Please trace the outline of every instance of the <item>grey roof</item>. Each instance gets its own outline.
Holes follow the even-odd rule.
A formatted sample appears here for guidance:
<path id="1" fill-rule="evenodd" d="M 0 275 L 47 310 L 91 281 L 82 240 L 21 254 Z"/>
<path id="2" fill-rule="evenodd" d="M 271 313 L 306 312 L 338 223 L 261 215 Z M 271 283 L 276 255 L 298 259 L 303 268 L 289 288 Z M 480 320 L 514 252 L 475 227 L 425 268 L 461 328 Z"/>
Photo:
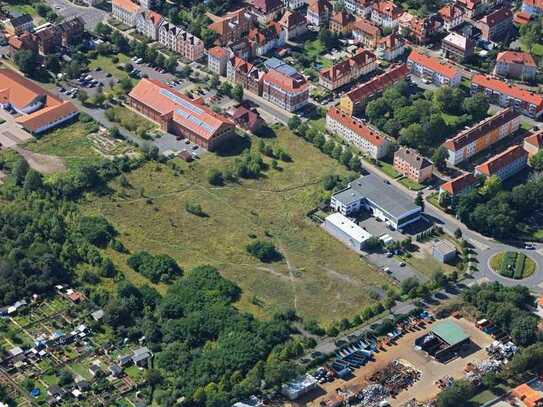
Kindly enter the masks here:
<path id="1" fill-rule="evenodd" d="M 279 72 L 289 77 L 293 77 L 298 75 L 298 71 L 293 67 L 274 57 L 272 57 L 264 61 L 264 66 L 269 70 L 271 69 Z"/>
<path id="2" fill-rule="evenodd" d="M 439 240 L 433 244 L 433 250 L 442 255 L 448 254 L 454 252 L 456 252 L 456 248 L 454 244 L 446 240 Z"/>
<path id="3" fill-rule="evenodd" d="M 17 26 L 28 23 L 33 21 L 32 17 L 28 14 L 24 13 L 23 14 L 17 13 L 12 13 L 12 18 L 10 18 L 10 22 L 14 27 Z"/>
<path id="4" fill-rule="evenodd" d="M 408 212 L 414 211 L 421 208 L 414 204 L 414 200 L 402 191 L 373 174 L 369 174 L 358 179 L 350 183 L 348 188 L 335 194 L 334 198 L 343 203 L 346 204 L 359 200 L 364 199 L 390 216 L 398 220 Z"/>
<path id="5" fill-rule="evenodd" d="M 104 317 L 104 311 L 101 309 L 98 310 L 90 314 L 93 318 L 93 319 L 97 321 Z"/>

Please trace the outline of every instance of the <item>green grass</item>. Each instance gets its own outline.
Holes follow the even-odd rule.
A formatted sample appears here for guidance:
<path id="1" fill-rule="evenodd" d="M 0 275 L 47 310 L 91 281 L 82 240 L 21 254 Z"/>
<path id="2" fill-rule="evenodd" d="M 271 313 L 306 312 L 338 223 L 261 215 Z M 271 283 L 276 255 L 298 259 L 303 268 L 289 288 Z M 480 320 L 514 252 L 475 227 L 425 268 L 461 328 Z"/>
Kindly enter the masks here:
<path id="1" fill-rule="evenodd" d="M 114 121 L 119 124 L 123 127 L 130 131 L 143 130 L 150 130 L 158 126 L 141 115 L 123 106 L 117 106 L 109 109 L 108 108 L 108 112 L 112 112 L 115 117 Z"/>
<path id="2" fill-rule="evenodd" d="M 137 382 L 138 381 L 143 378 L 143 371 L 142 371 L 136 366 L 133 365 L 128 367 L 124 370 L 128 377 L 129 377 Z"/>
<path id="3" fill-rule="evenodd" d="M 397 178 L 401 176 L 401 175 L 392 165 L 388 163 L 383 161 L 379 161 L 378 164 L 379 168 L 387 175 L 393 178 Z"/>
<path id="4" fill-rule="evenodd" d="M 532 235 L 534 239 L 539 239 L 543 240 L 543 229 L 538 229 L 540 230 L 535 231 Z"/>
<path id="5" fill-rule="evenodd" d="M 24 148 L 37 153 L 61 157 L 64 161 L 68 168 L 75 168 L 83 165 L 95 163 L 97 159 L 101 157 L 99 153 L 94 150 L 91 142 L 87 136 L 88 132 L 83 124 L 78 121 L 68 126 L 59 128 L 53 131 L 48 133 L 39 139 L 32 140 L 24 145 Z"/>
<path id="6" fill-rule="evenodd" d="M 403 185 L 409 189 L 413 191 L 419 191 L 423 189 L 424 187 L 424 185 L 422 185 L 406 177 L 399 179 L 399 182 Z"/>
<path id="7" fill-rule="evenodd" d="M 534 261 L 522 253 L 516 252 L 499 252 L 490 259 L 490 265 L 493 270 L 506 277 L 514 279 L 522 279 L 531 276 L 535 271 L 536 266 Z"/>
<path id="8" fill-rule="evenodd" d="M 101 214 L 111 221 L 119 232 L 119 238 L 132 253 L 143 249 L 156 253 L 164 253 L 173 256 L 185 270 L 206 263 L 218 268 L 224 276 L 241 286 L 243 293 L 238 306 L 263 318 L 278 310 L 288 308 L 296 309 L 303 316 L 326 322 L 352 316 L 354 312 L 373 302 L 368 295 L 368 288 L 383 284 L 383 277 L 371 266 L 308 219 L 305 214 L 317 204 L 323 195 L 321 180 L 328 174 L 346 175 L 346 171 L 335 161 L 325 156 L 312 146 L 283 128 L 276 130 L 277 138 L 267 143 L 280 146 L 289 153 L 293 161 L 289 163 L 280 162 L 280 170 L 269 169 L 261 180 L 247 180 L 217 188 L 208 184 L 206 174 L 210 168 L 224 169 L 231 165 L 235 157 L 220 157 L 210 153 L 190 164 L 176 160 L 183 173 L 179 176 L 163 164 L 151 163 L 127 175 L 131 188 L 123 188 L 118 181 L 111 182 L 112 195 L 89 199 L 83 209 L 85 213 Z M 270 264 L 261 263 L 246 252 L 245 247 L 254 239 L 250 236 L 273 241 L 286 260 Z M 146 279 L 126 266 L 126 256 L 108 250 L 109 255 L 127 278 L 137 284 L 147 283 Z M 200 204 L 209 217 L 205 218 L 190 215 L 184 210 L 187 202 Z M 165 286 L 159 284 L 158 289 L 163 291 Z M 268 166 L 272 161 L 265 157 Z M 144 197 L 139 196 L 143 187 Z"/>
<path id="9" fill-rule="evenodd" d="M 304 54 L 306 54 L 309 58 L 314 59 L 318 59 L 321 55 L 325 53 L 326 49 L 324 45 L 319 39 L 318 39 L 311 41 L 307 41 L 304 45 Z"/>
<path id="10" fill-rule="evenodd" d="M 36 10 L 32 6 L 31 4 L 6 4 L 6 8 L 10 13 L 14 13 L 29 14 L 33 19 L 34 25 L 39 25 L 44 24 L 46 20 L 37 14 Z"/>
<path id="11" fill-rule="evenodd" d="M 421 258 L 417 253 L 408 258 L 403 257 L 402 259 L 420 273 L 429 278 L 430 278 L 435 271 L 440 270 L 445 274 L 449 274 L 453 272 L 456 268 L 448 264 L 441 263 L 429 254 L 423 252 Z"/>
<path id="12" fill-rule="evenodd" d="M 98 67 L 102 68 L 102 70 L 111 74 L 115 78 L 119 80 L 126 78 L 130 78 L 127 72 L 123 70 L 118 68 L 117 66 L 125 63 L 131 63 L 130 57 L 120 53 L 116 55 L 119 59 L 118 63 L 114 63 L 111 58 L 111 56 L 104 56 L 100 55 L 95 59 L 91 60 L 89 64 L 89 69 L 94 70 Z"/>

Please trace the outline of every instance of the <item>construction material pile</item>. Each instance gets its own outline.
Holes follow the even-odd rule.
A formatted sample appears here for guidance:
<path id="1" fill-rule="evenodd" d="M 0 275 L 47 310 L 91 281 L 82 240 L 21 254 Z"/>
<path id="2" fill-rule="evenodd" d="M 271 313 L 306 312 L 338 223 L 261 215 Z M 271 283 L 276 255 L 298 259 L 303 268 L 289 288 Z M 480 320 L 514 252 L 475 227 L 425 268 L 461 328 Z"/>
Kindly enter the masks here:
<path id="1" fill-rule="evenodd" d="M 510 360 L 518 350 L 517 346 L 512 342 L 503 343 L 499 341 L 494 341 L 493 343 L 486 347 L 486 351 L 491 358 L 498 360 Z"/>
<path id="2" fill-rule="evenodd" d="M 389 395 L 389 393 L 385 387 L 380 384 L 371 384 L 360 391 L 357 395 L 358 402 L 357 404 L 361 406 L 374 407 L 379 406 L 382 401 L 386 399 Z"/>
<path id="3" fill-rule="evenodd" d="M 420 379 L 421 373 L 415 369 L 397 360 L 395 360 L 382 369 L 374 373 L 369 379 L 371 382 L 379 384 L 385 387 L 392 396 L 395 396 L 412 385 L 415 382 Z"/>
<path id="4" fill-rule="evenodd" d="M 485 375 L 489 373 L 495 373 L 501 370 L 502 366 L 502 362 L 497 360 L 490 359 L 488 360 L 484 360 L 475 364 L 469 363 L 465 370 L 466 371 L 465 378 L 471 382 L 475 382 L 481 379 Z"/>

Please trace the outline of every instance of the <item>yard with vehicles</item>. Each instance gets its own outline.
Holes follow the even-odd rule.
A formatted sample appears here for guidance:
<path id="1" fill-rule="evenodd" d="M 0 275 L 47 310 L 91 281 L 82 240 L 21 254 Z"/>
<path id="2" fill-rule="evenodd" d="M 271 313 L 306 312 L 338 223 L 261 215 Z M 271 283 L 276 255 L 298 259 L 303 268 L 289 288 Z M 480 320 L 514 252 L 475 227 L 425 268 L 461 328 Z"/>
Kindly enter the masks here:
<path id="1" fill-rule="evenodd" d="M 238 182 L 226 182 L 224 186 L 209 185 L 207 174 L 214 169 L 225 173 L 240 157 L 209 154 L 189 164 L 176 159 L 166 164 L 150 163 L 126 176 L 125 187 L 117 181 L 110 183 L 111 195 L 86 200 L 83 206 L 87 213 L 104 215 L 118 230 L 123 244 L 132 252 L 139 250 L 168 254 L 176 259 L 184 269 L 203 264 L 210 264 L 217 267 L 225 277 L 239 284 L 243 290 L 240 307 L 261 316 L 270 315 L 279 309 L 292 308 L 305 317 L 327 322 L 346 317 L 375 301 L 367 294 L 383 283 L 383 277 L 371 265 L 328 235 L 306 217 L 306 213 L 317 205 L 326 193 L 321 184 L 326 175 L 335 174 L 344 177 L 349 174 L 328 158 L 281 126 L 275 129 L 276 138 L 265 140 L 274 149 L 280 147 L 289 154 L 290 160 L 273 163 L 270 158 L 264 157 L 265 170 L 260 180 L 243 179 Z M 271 241 L 283 258 L 279 262 L 263 263 L 247 253 L 245 246 L 256 240 Z M 126 255 L 109 252 L 117 267 L 125 272 L 129 279 L 140 285 L 146 279 L 126 267 Z M 186 207 L 198 204 L 207 216 L 198 216 L 188 212 Z M 255 152 L 256 138 L 244 139 L 243 144 L 252 143 Z"/>
<path id="2" fill-rule="evenodd" d="M 522 279 L 531 276 L 535 271 L 536 266 L 535 262 L 523 253 L 507 251 L 509 252 L 500 252 L 490 259 L 490 264 L 493 270 L 505 277 L 516 279 Z"/>

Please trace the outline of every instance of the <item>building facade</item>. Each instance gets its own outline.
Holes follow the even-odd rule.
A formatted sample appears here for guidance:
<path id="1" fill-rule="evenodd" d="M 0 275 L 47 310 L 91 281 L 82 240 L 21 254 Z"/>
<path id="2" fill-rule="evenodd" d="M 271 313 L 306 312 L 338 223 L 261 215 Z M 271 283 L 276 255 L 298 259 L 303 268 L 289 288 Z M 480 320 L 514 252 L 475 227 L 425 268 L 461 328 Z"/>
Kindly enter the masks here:
<path id="1" fill-rule="evenodd" d="M 136 31 L 146 37 L 156 42 L 159 38 L 159 29 L 162 24 L 164 20 L 162 16 L 158 13 L 151 10 L 143 10 L 138 13 L 136 19 Z"/>
<path id="2" fill-rule="evenodd" d="M 505 51 L 498 54 L 496 60 L 496 64 L 494 70 L 494 74 L 499 76 L 518 79 L 525 81 L 534 81 L 537 73 L 537 65 L 533 57 L 529 53 L 517 51 Z"/>
<path id="3" fill-rule="evenodd" d="M 118 20 L 122 23 L 130 27 L 134 27 L 136 24 L 136 18 L 138 13 L 140 9 L 139 5 L 135 3 L 130 0 L 112 0 L 111 4 L 112 6 L 112 10 L 111 12 L 113 17 Z"/>
<path id="4" fill-rule="evenodd" d="M 25 32 L 32 32 L 34 28 L 33 21 L 32 17 L 28 14 L 21 14 L 13 13 L 13 16 L 5 22 L 4 28 L 8 34 L 17 36 L 22 34 Z"/>
<path id="5" fill-rule="evenodd" d="M 484 40 L 493 42 L 501 40 L 510 33 L 513 27 L 513 14 L 510 8 L 505 7 L 494 11 L 480 19 L 476 24 L 482 33 L 481 36 Z"/>
<path id="6" fill-rule="evenodd" d="M 433 169 L 432 163 L 413 149 L 410 149 L 402 146 L 395 152 L 394 156 L 393 165 L 396 170 L 408 178 L 418 183 L 421 183 L 432 177 Z"/>
<path id="7" fill-rule="evenodd" d="M 292 112 L 300 109 L 307 104 L 309 96 L 309 85 L 306 80 L 296 69 L 276 58 L 270 58 L 263 63 L 267 71 L 263 76 L 263 80 L 262 97 L 270 102 L 283 109 Z"/>
<path id="8" fill-rule="evenodd" d="M 328 132 L 339 136 L 362 152 L 375 159 L 379 159 L 386 156 L 391 145 L 384 136 L 375 129 L 369 127 L 361 120 L 346 114 L 335 107 L 330 107 L 327 113 L 326 120 L 326 128 Z"/>
<path id="9" fill-rule="evenodd" d="M 208 50 L 208 68 L 211 72 L 220 76 L 226 76 L 227 63 L 230 58 L 230 53 L 227 48 L 217 46 L 212 48 Z"/>
<path id="10" fill-rule="evenodd" d="M 470 39 L 459 34 L 454 32 L 450 32 L 442 41 L 442 52 L 446 59 L 447 58 L 458 62 L 462 62 L 474 54 L 475 45 Z"/>
<path id="11" fill-rule="evenodd" d="M 262 83 L 263 72 L 258 69 L 253 65 L 238 57 L 231 57 L 227 64 L 227 79 L 234 84 L 240 85 L 245 89 L 257 95 L 262 95 Z"/>
<path id="12" fill-rule="evenodd" d="M 438 86 L 443 86 L 445 85 L 454 87 L 459 85 L 462 77 L 461 72 L 449 64 L 440 61 L 432 57 L 427 56 L 412 49 L 407 61 L 407 65 L 411 73 L 416 76 L 429 80 Z"/>
<path id="13" fill-rule="evenodd" d="M 345 11 L 340 11 L 332 14 L 329 20 L 329 29 L 332 33 L 341 34 L 351 33 L 355 21 L 355 17 L 351 14 Z"/>
<path id="14" fill-rule="evenodd" d="M 158 32 L 158 41 L 167 48 L 179 54 L 183 57 L 191 61 L 195 61 L 201 59 L 204 55 L 205 49 L 203 41 L 197 37 L 189 33 L 169 22 L 164 20 L 160 26 Z"/>
<path id="15" fill-rule="evenodd" d="M 504 151 L 492 157 L 488 160 L 476 167 L 475 172 L 476 175 L 482 175 L 486 177 L 496 176 L 503 181 L 511 177 L 526 168 L 528 160 L 528 152 L 520 145 L 510 147 Z"/>
<path id="16" fill-rule="evenodd" d="M 402 56 L 405 52 L 405 41 L 401 38 L 395 33 L 393 33 L 377 41 L 376 54 L 379 58 L 390 62 L 395 60 Z"/>
<path id="17" fill-rule="evenodd" d="M 402 13 L 402 10 L 392 2 L 387 0 L 381 0 L 373 4 L 370 18 L 374 23 L 383 28 L 393 29 L 398 26 L 398 19 Z"/>
<path id="18" fill-rule="evenodd" d="M 475 189 L 480 182 L 479 178 L 470 173 L 466 173 L 452 180 L 446 182 L 441 185 L 439 195 L 446 194 L 453 198 L 456 198 Z"/>
<path id="19" fill-rule="evenodd" d="M 285 32 L 285 37 L 288 42 L 303 34 L 307 31 L 307 25 L 306 16 L 299 11 L 295 11 L 287 10 L 279 21 L 279 24 Z"/>
<path id="20" fill-rule="evenodd" d="M 515 110 L 508 108 L 484 120 L 472 127 L 462 131 L 452 138 L 446 140 L 443 146 L 448 151 L 448 158 L 447 160 L 450 165 L 455 165 L 464 161 L 481 152 L 497 142 L 517 131 L 520 127 L 520 115 Z"/>
<path id="21" fill-rule="evenodd" d="M 374 53 L 363 49 L 358 49 L 354 55 L 346 60 L 334 65 L 329 68 L 321 70 L 319 77 L 319 84 L 329 90 L 333 91 L 356 80 L 361 77 L 370 73 L 377 69 L 377 59 Z"/>
<path id="22" fill-rule="evenodd" d="M 375 49 L 381 36 L 381 31 L 379 27 L 370 21 L 363 18 L 357 18 L 353 25 L 352 32 L 353 38 L 355 42 L 369 48 Z"/>
<path id="23" fill-rule="evenodd" d="M 219 36 L 216 41 L 217 45 L 225 46 L 230 43 L 235 43 L 241 40 L 257 23 L 256 17 L 248 8 L 243 8 L 230 12 L 223 16 L 222 17 L 207 14 L 213 21 L 207 28 L 213 31 Z"/>
<path id="24" fill-rule="evenodd" d="M 462 8 L 454 4 L 447 4 L 441 8 L 438 12 L 442 19 L 443 23 L 443 30 L 450 31 L 464 22 L 464 12 Z"/>
<path id="25" fill-rule="evenodd" d="M 317 27 L 328 24 L 328 22 L 333 10 L 332 4 L 327 0 L 309 0 L 308 5 L 306 16 L 307 24 Z"/>
<path id="26" fill-rule="evenodd" d="M 523 144 L 524 149 L 528 152 L 530 158 L 531 157 L 539 152 L 543 146 L 543 130 L 540 130 L 528 136 L 524 139 Z"/>

